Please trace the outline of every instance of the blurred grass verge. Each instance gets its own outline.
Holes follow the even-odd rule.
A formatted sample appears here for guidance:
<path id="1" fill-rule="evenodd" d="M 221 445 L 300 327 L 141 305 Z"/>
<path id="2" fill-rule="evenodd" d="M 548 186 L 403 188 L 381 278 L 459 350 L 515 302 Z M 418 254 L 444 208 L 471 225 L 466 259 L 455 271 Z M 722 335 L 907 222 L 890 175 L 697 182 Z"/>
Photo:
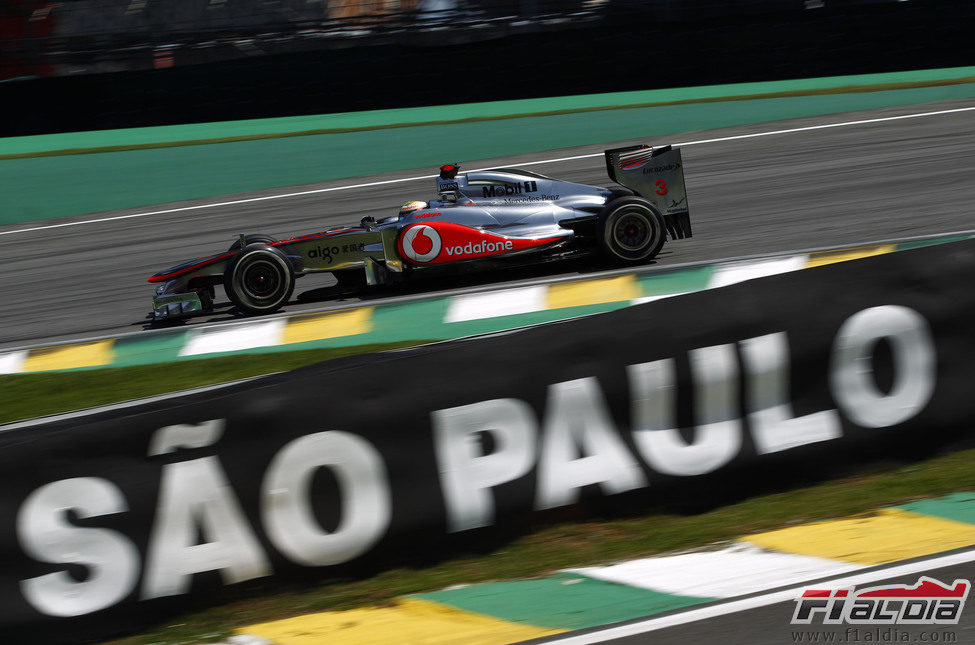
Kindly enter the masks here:
<path id="1" fill-rule="evenodd" d="M 314 587 L 243 599 L 206 610 L 184 615 L 144 633 L 111 642 L 115 645 L 197 643 L 224 639 L 245 625 L 311 613 L 382 604 L 397 596 L 438 590 L 453 585 L 538 576 L 563 568 L 606 563 L 703 546 L 782 526 L 853 515 L 928 497 L 975 490 L 975 470 L 971 466 L 975 450 L 963 450 L 906 466 L 840 479 L 780 493 L 764 495 L 695 515 L 653 514 L 619 520 L 587 521 L 548 526 L 484 555 L 461 554 L 432 566 L 417 569 L 399 568 L 383 572 L 368 579 L 337 581 Z"/>
<path id="2" fill-rule="evenodd" d="M 62 413 L 211 385 L 288 370 L 340 357 L 414 346 L 436 341 L 421 340 L 334 348 L 324 348 L 267 354 L 251 354 L 142 366 L 66 372 L 52 372 L 0 376 L 0 420 L 0 424 L 25 419 Z"/>

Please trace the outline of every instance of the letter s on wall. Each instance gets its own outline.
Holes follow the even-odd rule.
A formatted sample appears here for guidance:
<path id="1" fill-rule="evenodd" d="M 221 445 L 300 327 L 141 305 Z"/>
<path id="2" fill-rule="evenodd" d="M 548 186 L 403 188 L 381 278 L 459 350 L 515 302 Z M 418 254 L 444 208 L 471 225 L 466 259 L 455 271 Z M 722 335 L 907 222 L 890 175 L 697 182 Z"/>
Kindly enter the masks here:
<path id="1" fill-rule="evenodd" d="M 104 478 L 84 477 L 55 481 L 33 490 L 18 511 L 16 528 L 19 542 L 25 553 L 36 560 L 47 563 L 83 565 L 88 571 L 86 579 L 79 582 L 68 572 L 63 570 L 20 581 L 20 586 L 25 599 L 37 610 L 49 616 L 66 617 L 85 615 L 112 606 L 127 596 L 139 581 L 140 557 L 135 545 L 122 533 L 104 528 L 77 527 L 68 521 L 68 511 L 73 511 L 79 518 L 86 519 L 128 511 L 127 502 L 118 487 Z"/>

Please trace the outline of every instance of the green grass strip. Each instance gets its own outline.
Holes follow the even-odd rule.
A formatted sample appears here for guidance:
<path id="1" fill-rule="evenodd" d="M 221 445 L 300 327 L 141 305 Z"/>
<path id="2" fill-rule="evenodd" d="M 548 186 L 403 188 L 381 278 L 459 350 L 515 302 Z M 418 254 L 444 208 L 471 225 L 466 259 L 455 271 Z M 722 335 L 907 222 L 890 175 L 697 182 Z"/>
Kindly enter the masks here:
<path id="1" fill-rule="evenodd" d="M 0 390 L 5 394 L 0 399 L 0 423 L 67 412 L 220 383 L 287 370 L 340 357 L 418 345 L 429 341 L 414 340 L 391 343 L 322 348 L 262 355 L 238 355 L 192 361 L 91 370 L 70 371 L 0 376 Z"/>
<path id="2" fill-rule="evenodd" d="M 116 641 L 119 645 L 188 643 L 221 640 L 245 625 L 317 612 L 380 605 L 402 595 L 436 592 L 452 585 L 541 577 L 565 568 L 603 564 L 703 546 L 793 524 L 844 517 L 925 498 L 975 490 L 975 450 L 966 450 L 898 468 L 841 479 L 785 492 L 754 497 L 741 502 L 696 515 L 649 514 L 635 518 L 609 521 L 585 521 L 546 527 L 488 554 L 456 556 L 436 565 L 421 569 L 399 568 L 362 580 L 335 582 L 308 589 L 272 594 L 259 598 L 246 599 L 180 617 L 140 635 Z"/>

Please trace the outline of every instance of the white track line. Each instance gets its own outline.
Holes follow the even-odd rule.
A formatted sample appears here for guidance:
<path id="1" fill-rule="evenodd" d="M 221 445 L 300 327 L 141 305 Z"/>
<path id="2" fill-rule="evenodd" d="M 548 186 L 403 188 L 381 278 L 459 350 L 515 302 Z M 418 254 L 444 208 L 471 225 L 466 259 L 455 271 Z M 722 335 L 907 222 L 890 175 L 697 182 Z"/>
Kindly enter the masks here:
<path id="1" fill-rule="evenodd" d="M 145 212 L 87 220 L 46 225 L 0 232 L 0 236 L 37 231 L 173 213 L 228 206 L 354 189 L 431 179 L 436 175 L 426 175 L 396 179 L 309 190 L 220 202 Z M 818 130 L 951 114 L 975 110 L 975 107 L 960 108 L 887 117 L 818 125 L 684 142 L 673 144 L 681 147 Z M 556 163 L 604 156 L 602 152 L 512 164 L 506 164 L 506 167 L 520 167 Z"/>
<path id="2" fill-rule="evenodd" d="M 568 645 L 588 645 L 642 634 L 666 628 L 795 600 L 807 584 L 748 598 L 699 608 L 619 626 L 606 628 L 580 635 L 568 635 L 564 638 L 554 638 L 544 642 Z M 975 561 L 975 549 L 904 564 L 894 564 L 884 568 L 834 579 L 821 584 L 832 588 L 851 587 L 889 578 L 924 572 L 949 566 Z M 783 621 L 789 618 L 790 609 L 783 614 Z"/>

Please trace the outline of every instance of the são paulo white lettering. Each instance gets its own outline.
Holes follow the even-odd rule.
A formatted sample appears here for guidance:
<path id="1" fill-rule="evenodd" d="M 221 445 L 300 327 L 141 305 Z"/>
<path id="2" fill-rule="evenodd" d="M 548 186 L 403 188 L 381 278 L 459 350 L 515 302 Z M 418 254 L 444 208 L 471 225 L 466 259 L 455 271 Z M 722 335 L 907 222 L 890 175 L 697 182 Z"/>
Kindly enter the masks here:
<path id="1" fill-rule="evenodd" d="M 726 344 L 693 349 L 689 353 L 695 423 L 690 439 L 676 424 L 677 386 L 675 358 L 628 365 L 632 452 L 613 420 L 596 377 L 551 384 L 542 420 L 526 402 L 513 398 L 495 399 L 432 412 L 432 420 L 449 530 L 459 532 L 495 524 L 494 489 L 535 472 L 535 511 L 574 503 L 582 487 L 595 485 L 608 495 L 648 486 L 638 458 L 654 472 L 683 477 L 710 474 L 732 461 L 741 451 L 747 431 L 758 457 L 842 437 L 841 414 L 862 428 L 888 427 L 902 423 L 919 413 L 934 394 L 936 350 L 926 321 L 919 313 L 902 306 L 871 307 L 854 315 L 842 326 L 834 342 L 827 379 L 838 408 L 795 416 L 789 397 L 789 345 L 785 331 Z M 886 394 L 875 387 L 871 351 L 881 339 L 890 343 L 894 361 L 894 383 Z M 495 449 L 485 453 L 480 438 L 488 434 Z"/>
<path id="2" fill-rule="evenodd" d="M 471 242 L 463 246 L 449 246 L 445 248 L 449 256 L 458 255 L 473 255 L 485 253 L 490 253 L 506 251 L 513 249 L 513 242 L 509 240 L 501 242 L 495 242 L 485 241 L 477 243 Z"/>

